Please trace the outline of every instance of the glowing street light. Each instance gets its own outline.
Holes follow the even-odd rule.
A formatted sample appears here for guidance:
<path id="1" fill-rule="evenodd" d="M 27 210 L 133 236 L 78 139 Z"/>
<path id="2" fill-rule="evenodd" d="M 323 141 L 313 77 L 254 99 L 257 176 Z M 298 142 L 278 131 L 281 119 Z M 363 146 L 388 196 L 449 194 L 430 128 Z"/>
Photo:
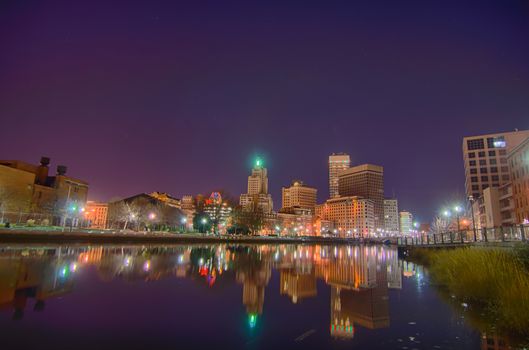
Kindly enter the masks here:
<path id="1" fill-rule="evenodd" d="M 186 217 L 182 217 L 180 221 L 182 226 L 182 231 L 185 231 L 185 226 L 187 222 L 187 218 Z"/>
<path id="2" fill-rule="evenodd" d="M 203 217 L 201 220 L 201 223 L 202 231 L 204 231 L 203 233 L 205 233 L 205 224 L 208 222 L 207 218 Z"/>
<path id="3" fill-rule="evenodd" d="M 461 232 L 460 225 L 460 213 L 462 212 L 462 208 L 460 206 L 456 205 L 454 208 L 455 213 L 456 211 L 457 229 L 461 236 L 461 243 L 463 243 L 463 236 Z"/>

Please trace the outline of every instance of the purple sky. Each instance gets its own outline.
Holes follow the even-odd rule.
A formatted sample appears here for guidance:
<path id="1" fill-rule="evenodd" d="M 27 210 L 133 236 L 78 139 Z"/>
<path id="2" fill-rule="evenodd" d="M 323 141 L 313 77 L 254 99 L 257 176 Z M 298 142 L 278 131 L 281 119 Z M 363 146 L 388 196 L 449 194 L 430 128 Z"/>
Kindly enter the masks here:
<path id="1" fill-rule="evenodd" d="M 187 1 L 113 1 L 107 0 L 5 1 L 0 2 L 0 158 L 37 162 L 42 154 L 51 157 L 53 169 L 58 163 L 67 165 L 69 175 L 90 181 L 90 198 L 102 200 L 157 190 L 180 196 L 222 187 L 237 196 L 245 190 L 252 157 L 262 153 L 269 171 L 270 184 L 277 209 L 280 205 L 280 188 L 296 177 L 319 188 L 319 202 L 328 197 L 327 157 L 330 152 L 349 152 L 353 164 L 367 162 L 384 165 L 386 194 L 398 196 L 401 208 L 411 210 L 426 222 L 447 199 L 465 190 L 460 139 L 466 135 L 529 128 L 529 1 L 372 1 L 295 1 L 261 2 Z"/>

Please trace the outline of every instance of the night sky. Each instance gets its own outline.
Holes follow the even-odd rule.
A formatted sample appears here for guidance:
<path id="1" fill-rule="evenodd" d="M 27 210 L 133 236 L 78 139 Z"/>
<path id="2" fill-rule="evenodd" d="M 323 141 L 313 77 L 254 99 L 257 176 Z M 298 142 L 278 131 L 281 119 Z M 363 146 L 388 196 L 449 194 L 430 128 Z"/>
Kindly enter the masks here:
<path id="1" fill-rule="evenodd" d="M 0 1 L 0 158 L 37 162 L 43 154 L 52 158 L 53 171 L 58 163 L 68 165 L 68 175 L 89 181 L 91 199 L 102 200 L 158 190 L 179 196 L 223 188 L 236 196 L 245 191 L 253 156 L 262 154 L 267 167 L 276 210 L 281 206 L 280 188 L 298 178 L 318 188 L 319 203 L 328 197 L 327 156 L 332 152 L 349 152 L 353 164 L 368 162 L 384 165 L 386 196 L 397 195 L 401 208 L 413 211 L 422 221 L 428 221 L 440 205 L 465 189 L 461 147 L 462 136 L 529 128 L 529 1 L 521 1 L 319 1 L 240 1 L 33 1 Z"/>

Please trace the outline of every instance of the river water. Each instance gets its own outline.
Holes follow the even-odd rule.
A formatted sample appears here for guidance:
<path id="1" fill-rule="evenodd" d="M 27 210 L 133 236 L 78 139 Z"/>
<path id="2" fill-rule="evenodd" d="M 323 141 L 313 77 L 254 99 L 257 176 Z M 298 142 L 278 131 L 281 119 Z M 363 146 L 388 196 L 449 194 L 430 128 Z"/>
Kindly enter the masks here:
<path id="1" fill-rule="evenodd" d="M 430 284 L 427 272 L 421 267 L 400 259 L 396 248 L 380 246 L 257 245 L 216 244 L 211 245 L 129 246 L 5 246 L 0 246 L 0 349 L 138 349 L 214 348 L 223 349 L 329 349 L 502 349 L 508 346 L 508 339 L 476 328 L 475 323 L 467 320 L 465 308 L 443 296 Z"/>

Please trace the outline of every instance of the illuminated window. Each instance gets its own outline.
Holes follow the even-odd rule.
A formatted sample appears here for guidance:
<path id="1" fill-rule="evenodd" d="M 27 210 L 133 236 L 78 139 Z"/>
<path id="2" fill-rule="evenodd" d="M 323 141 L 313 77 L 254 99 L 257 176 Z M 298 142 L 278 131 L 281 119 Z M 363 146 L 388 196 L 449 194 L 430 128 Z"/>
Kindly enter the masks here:
<path id="1" fill-rule="evenodd" d="M 504 148 L 506 147 L 506 143 L 504 137 L 502 136 L 498 137 L 492 138 L 487 138 L 487 147 L 490 148 Z"/>

